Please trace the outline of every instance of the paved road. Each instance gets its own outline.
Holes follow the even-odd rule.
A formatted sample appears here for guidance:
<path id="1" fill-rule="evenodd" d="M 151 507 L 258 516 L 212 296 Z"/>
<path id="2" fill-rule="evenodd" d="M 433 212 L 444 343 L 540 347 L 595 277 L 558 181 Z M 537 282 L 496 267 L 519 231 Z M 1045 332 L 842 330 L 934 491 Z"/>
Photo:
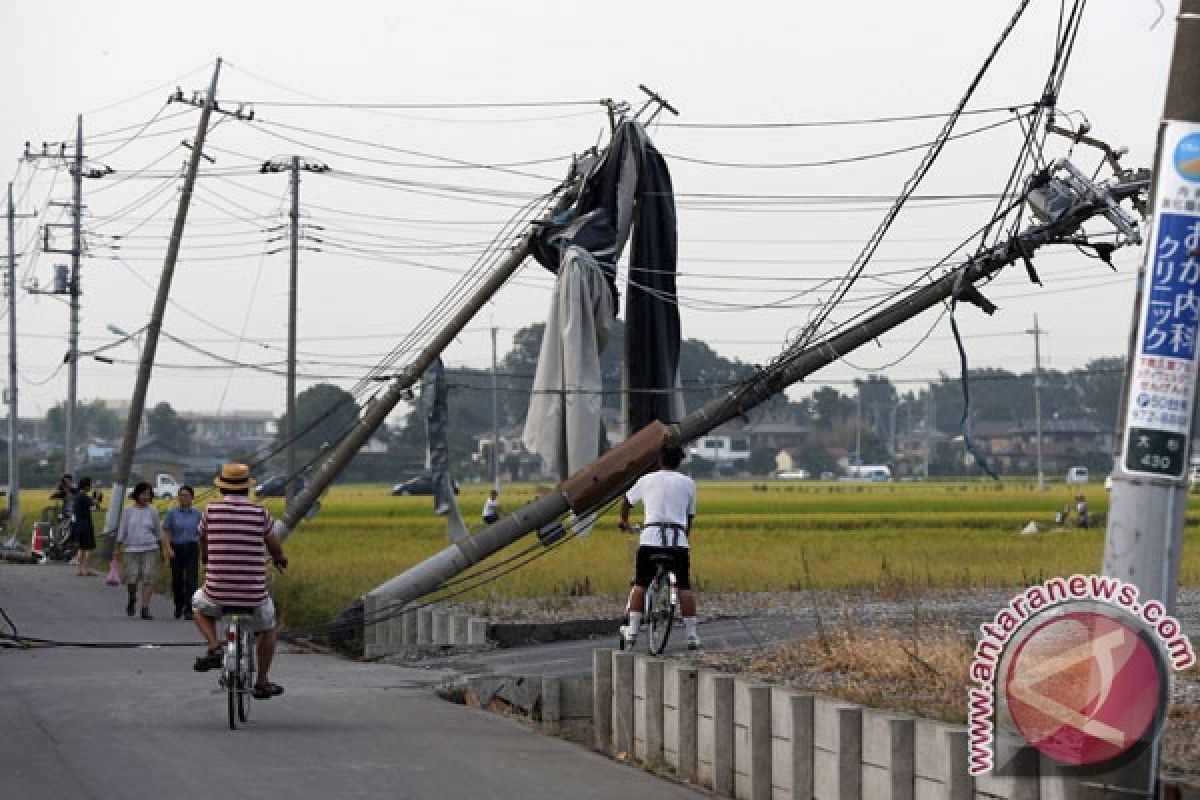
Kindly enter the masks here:
<path id="1" fill-rule="evenodd" d="M 273 677 L 288 689 L 283 697 L 252 703 L 250 727 L 233 733 L 226 728 L 224 697 L 214 692 L 216 679 L 190 670 L 198 646 L 149 649 L 0 649 L 0 794 L 9 799 L 69 798 L 207 800 L 218 797 L 328 800 L 332 798 L 602 798 L 627 797 L 688 798 L 702 796 L 568 743 L 536 734 L 509 720 L 438 700 L 428 688 L 449 675 L 445 671 L 359 663 L 323 655 L 281 653 Z M 26 635 L 63 640 L 190 642 L 195 638 L 185 623 L 169 620 L 169 599 L 155 598 L 158 620 L 144 621 L 123 616 L 123 590 L 105 588 L 98 578 L 75 578 L 70 567 L 0 565 L 0 605 Z"/>

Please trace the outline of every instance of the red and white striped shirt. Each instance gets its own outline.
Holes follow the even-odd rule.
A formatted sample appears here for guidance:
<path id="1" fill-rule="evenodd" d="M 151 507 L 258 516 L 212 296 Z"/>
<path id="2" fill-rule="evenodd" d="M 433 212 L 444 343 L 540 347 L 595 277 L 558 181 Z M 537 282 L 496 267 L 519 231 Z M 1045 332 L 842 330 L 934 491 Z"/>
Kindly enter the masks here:
<path id="1" fill-rule="evenodd" d="M 234 606 L 257 606 L 267 599 L 265 538 L 272 530 L 273 520 L 265 508 L 243 497 L 231 495 L 207 506 L 200 521 L 198 531 L 206 544 L 207 558 L 204 592 L 215 604 Z"/>

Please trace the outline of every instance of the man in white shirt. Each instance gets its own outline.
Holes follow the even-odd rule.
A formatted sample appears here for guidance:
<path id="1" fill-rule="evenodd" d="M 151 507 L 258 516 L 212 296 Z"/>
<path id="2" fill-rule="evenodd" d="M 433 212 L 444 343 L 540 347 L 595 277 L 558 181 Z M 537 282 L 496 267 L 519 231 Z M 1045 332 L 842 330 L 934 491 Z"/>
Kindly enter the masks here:
<path id="1" fill-rule="evenodd" d="M 629 531 L 629 515 L 631 508 L 639 503 L 644 505 L 644 520 L 637 556 L 635 578 L 629 601 L 629 624 L 622 627 L 621 633 L 629 647 L 633 645 L 640 627 L 646 589 L 657 571 L 651 557 L 665 553 L 672 558 L 670 568 L 676 577 L 689 649 L 697 649 L 699 645 L 696 615 L 696 600 L 690 586 L 690 557 L 689 540 L 696 511 L 696 486 L 691 478 L 677 471 L 684 457 L 683 449 L 667 446 L 660 453 L 658 470 L 642 476 L 621 500 L 619 529 Z"/>
<path id="2" fill-rule="evenodd" d="M 498 491 L 492 488 L 488 497 L 485 501 L 482 512 L 482 518 L 485 524 L 491 525 L 498 521 L 500 517 L 500 505 L 498 499 Z"/>

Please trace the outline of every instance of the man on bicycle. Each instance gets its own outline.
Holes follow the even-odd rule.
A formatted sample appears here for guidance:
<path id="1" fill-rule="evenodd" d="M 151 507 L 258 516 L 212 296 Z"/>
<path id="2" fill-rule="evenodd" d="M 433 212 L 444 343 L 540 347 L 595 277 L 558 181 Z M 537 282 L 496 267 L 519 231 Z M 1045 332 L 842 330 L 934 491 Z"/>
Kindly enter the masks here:
<path id="1" fill-rule="evenodd" d="M 265 508 L 248 500 L 249 490 L 254 484 L 246 464 L 224 464 L 214 482 L 223 495 L 222 500 L 209 504 L 202 514 L 198 529 L 201 559 L 206 565 L 204 585 L 193 595 L 194 622 L 206 641 L 207 653 L 196 659 L 194 670 L 201 671 L 221 668 L 222 659 L 214 622 L 222 616 L 222 606 L 232 606 L 254 608 L 250 623 L 257 634 L 257 661 L 259 670 L 253 693 L 254 698 L 263 699 L 282 694 L 284 688 L 267 680 L 275 649 L 275 609 L 267 588 L 265 547 L 275 565 L 282 569 L 288 564 L 278 537 L 272 532 L 273 520 Z"/>
<path id="2" fill-rule="evenodd" d="M 690 586 L 690 555 L 688 538 L 691 532 L 696 509 L 696 486 L 691 478 L 677 471 L 684 458 L 683 449 L 676 447 L 664 447 L 660 453 L 658 470 L 642 476 L 625 495 L 621 501 L 619 529 L 629 531 L 629 515 L 631 508 L 639 503 L 644 504 L 644 522 L 637 554 L 634 584 L 629 601 L 629 624 L 620 628 L 628 649 L 633 646 L 640 627 L 646 588 L 653 579 L 656 571 L 652 558 L 662 553 L 671 557 L 669 569 L 675 573 L 689 649 L 697 649 L 700 643 L 697 631 L 696 600 Z"/>

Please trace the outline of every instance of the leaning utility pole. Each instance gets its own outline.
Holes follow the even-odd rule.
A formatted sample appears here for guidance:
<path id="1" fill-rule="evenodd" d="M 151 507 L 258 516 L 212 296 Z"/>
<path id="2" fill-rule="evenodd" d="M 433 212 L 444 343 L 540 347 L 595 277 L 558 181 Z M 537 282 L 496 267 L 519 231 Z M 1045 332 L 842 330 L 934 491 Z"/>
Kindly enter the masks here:
<path id="1" fill-rule="evenodd" d="M 1196 430 L 1197 360 L 1196 250 L 1200 243 L 1200 214 L 1197 210 L 1200 149 L 1200 0 L 1182 0 L 1156 153 L 1154 187 L 1151 194 L 1152 230 L 1138 274 L 1137 291 L 1114 455 L 1114 469 L 1103 565 L 1104 573 L 1138 586 L 1141 605 L 1155 598 L 1173 615 L 1181 563 L 1189 454 Z M 1159 748 L 1156 740 L 1142 757 L 1107 778 L 1111 785 L 1130 796 L 1149 796 L 1156 790 Z"/>
<path id="2" fill-rule="evenodd" d="M 297 154 L 289 158 L 272 160 L 264 163 L 260 169 L 261 174 L 288 171 L 290 176 L 291 208 L 289 214 L 289 289 L 286 408 L 287 427 L 284 433 L 286 440 L 285 508 L 294 501 L 297 467 L 295 441 L 297 433 L 296 408 L 297 318 L 298 286 L 298 259 L 300 235 L 299 191 L 301 170 L 309 172 L 322 173 L 330 171 L 330 167 L 323 163 L 304 159 Z"/>
<path id="3" fill-rule="evenodd" d="M 1045 491 L 1045 478 L 1043 468 L 1043 447 L 1041 397 L 1041 390 L 1043 386 L 1040 353 L 1040 336 L 1048 331 L 1040 328 L 1037 315 L 1034 314 L 1034 327 L 1024 331 L 1034 337 L 1035 347 L 1034 399 L 1035 405 L 1035 437 L 1036 465 L 1039 491 Z"/>
<path id="4" fill-rule="evenodd" d="M 281 539 L 285 539 L 341 471 L 380 426 L 400 401 L 411 396 L 410 389 L 444 350 L 461 332 L 479 311 L 517 270 L 529 255 L 534 229 L 531 229 L 492 270 L 475 291 L 406 368 L 394 378 L 389 387 L 374 398 L 365 408 L 358 424 L 334 447 L 329 455 L 313 473 L 305 488 L 297 494 L 294 503 L 288 505 L 282 518 L 276 521 L 274 531 Z M 570 206 L 575 197 L 571 191 L 563 191 L 541 221 L 546 222 Z"/>
<path id="5" fill-rule="evenodd" d="M 578 516 L 589 514 L 615 498 L 656 462 L 662 446 L 682 446 L 720 425 L 739 416 L 798 381 L 918 315 L 955 296 L 991 311 L 995 310 L 974 286 L 1011 263 L 1028 258 L 1040 247 L 1069 239 L 1087 220 L 1102 214 L 1130 239 L 1138 241 L 1137 225 L 1116 203 L 1137 196 L 1146 188 L 1146 178 L 1125 176 L 1116 186 L 1098 186 L 1065 160 L 1048 166 L 1045 181 L 1053 191 L 1064 193 L 1073 200 L 1067 208 L 1054 212 L 1051 218 L 981 252 L 962 265 L 830 339 L 787 351 L 727 396 L 715 399 L 673 425 L 653 422 L 586 467 L 567 478 L 557 488 L 469 537 L 443 550 L 368 593 L 395 608 L 438 589 L 446 581 L 531 532 L 556 523 L 569 511 Z"/>
<path id="6" fill-rule="evenodd" d="M 222 59 L 217 57 L 208 93 L 199 104 L 202 109 L 191 149 L 186 172 L 149 323 L 146 328 L 135 386 L 131 400 L 122 444 L 115 467 L 111 502 L 105 525 L 106 544 L 104 552 L 109 553 L 118 528 L 129 480 L 148 388 L 175 267 L 182 241 L 187 216 L 212 112 L 216 105 L 216 92 Z M 181 93 L 171 99 L 182 101 Z"/>

